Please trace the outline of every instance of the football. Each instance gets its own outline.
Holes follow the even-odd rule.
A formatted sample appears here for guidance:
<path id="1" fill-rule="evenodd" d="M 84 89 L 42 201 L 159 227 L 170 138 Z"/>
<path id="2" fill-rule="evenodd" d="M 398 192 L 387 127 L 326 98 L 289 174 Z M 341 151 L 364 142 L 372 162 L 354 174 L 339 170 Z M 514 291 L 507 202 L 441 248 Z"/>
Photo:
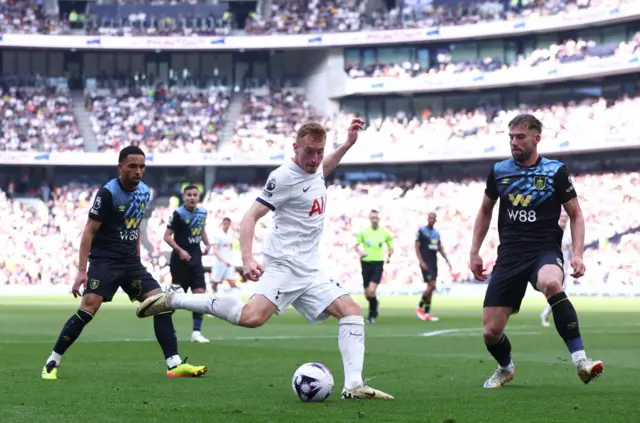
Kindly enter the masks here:
<path id="1" fill-rule="evenodd" d="M 292 387 L 295 394 L 304 402 L 321 402 L 327 399 L 332 393 L 334 385 L 334 379 L 329 369 L 321 363 L 305 363 L 296 370 L 293 376 L 292 383 Z"/>

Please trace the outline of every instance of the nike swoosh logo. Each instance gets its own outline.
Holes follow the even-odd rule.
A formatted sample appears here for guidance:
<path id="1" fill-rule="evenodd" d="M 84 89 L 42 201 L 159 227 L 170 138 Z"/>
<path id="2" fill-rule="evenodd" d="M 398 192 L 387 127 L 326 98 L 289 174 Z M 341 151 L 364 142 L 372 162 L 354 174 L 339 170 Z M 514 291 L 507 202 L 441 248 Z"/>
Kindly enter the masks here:
<path id="1" fill-rule="evenodd" d="M 309 187 L 305 188 L 307 189 L 303 188 L 303 192 L 307 192 L 311 187 L 310 185 Z"/>

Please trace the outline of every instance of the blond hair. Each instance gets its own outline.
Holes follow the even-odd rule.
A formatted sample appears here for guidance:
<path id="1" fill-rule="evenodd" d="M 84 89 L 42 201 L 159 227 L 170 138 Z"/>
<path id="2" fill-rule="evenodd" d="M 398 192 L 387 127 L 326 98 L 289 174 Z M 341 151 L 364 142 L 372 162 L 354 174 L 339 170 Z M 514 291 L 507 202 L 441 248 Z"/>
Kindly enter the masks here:
<path id="1" fill-rule="evenodd" d="M 315 140 L 324 140 L 326 137 L 326 131 L 324 127 L 320 123 L 314 122 L 307 122 L 302 125 L 297 131 L 296 140 L 297 143 L 301 142 L 305 137 L 310 136 Z"/>

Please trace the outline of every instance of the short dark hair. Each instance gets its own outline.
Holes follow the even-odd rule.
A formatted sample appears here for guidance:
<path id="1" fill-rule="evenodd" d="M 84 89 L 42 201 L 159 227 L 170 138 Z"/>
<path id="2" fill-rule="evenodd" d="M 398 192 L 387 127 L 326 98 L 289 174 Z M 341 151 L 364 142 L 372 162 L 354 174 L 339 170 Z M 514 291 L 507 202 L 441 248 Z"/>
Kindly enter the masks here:
<path id="1" fill-rule="evenodd" d="M 223 219 L 223 223 L 225 221 L 231 222 L 231 219 L 228 217 L 224 217 Z"/>
<path id="2" fill-rule="evenodd" d="M 130 155 L 141 155 L 146 158 L 144 151 L 139 147 L 134 145 L 130 145 L 122 149 L 119 154 L 119 163 L 123 163 Z"/>
<path id="3" fill-rule="evenodd" d="M 191 185 L 187 185 L 183 190 L 183 193 L 185 193 L 190 190 L 192 189 L 196 189 L 199 193 L 199 187 L 194 184 L 189 184 Z"/>
<path id="4" fill-rule="evenodd" d="M 378 210 L 374 209 L 371 209 L 370 213 L 377 213 L 375 214 L 379 213 Z"/>
<path id="5" fill-rule="evenodd" d="M 519 114 L 510 121 L 508 125 L 510 129 L 517 126 L 525 126 L 529 130 L 535 131 L 539 134 L 541 134 L 543 127 L 542 122 L 534 116 L 530 114 Z"/>

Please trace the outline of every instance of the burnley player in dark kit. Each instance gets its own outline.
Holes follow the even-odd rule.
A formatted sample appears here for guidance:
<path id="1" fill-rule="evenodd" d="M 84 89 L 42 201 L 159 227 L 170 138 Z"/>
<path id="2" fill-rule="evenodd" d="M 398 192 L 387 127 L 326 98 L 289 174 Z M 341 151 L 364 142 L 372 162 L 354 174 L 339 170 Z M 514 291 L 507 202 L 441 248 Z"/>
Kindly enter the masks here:
<path id="1" fill-rule="evenodd" d="M 578 278 L 586 272 L 583 257 L 585 229 L 584 220 L 575 189 L 563 163 L 542 157 L 538 154 L 537 146 L 541 139 L 542 123 L 532 115 L 520 114 L 509 123 L 509 137 L 513 158 L 496 163 L 489 173 L 484 197 L 474 225 L 472 246 L 470 253 L 470 268 L 477 280 L 486 280 L 483 261 L 479 254 L 482 243 L 488 231 L 494 206 L 499 199 L 498 231 L 500 242 L 496 263 L 490 278 L 483 306 L 483 331 L 486 347 L 498 363 L 498 368 L 484 384 L 484 388 L 499 388 L 514 378 L 515 370 L 511 357 L 511 344 L 504 331 L 510 315 L 518 312 L 528 284 L 544 294 L 552 310 L 556 329 L 568 348 L 579 378 L 586 384 L 598 377 L 604 370 L 603 362 L 587 358 L 580 332 L 577 314 L 563 289 L 563 257 L 561 246 L 563 232 L 558 223 L 562 207 L 570 218 L 573 252 L 571 263 L 574 277 Z"/>
<path id="2" fill-rule="evenodd" d="M 103 303 L 111 301 L 118 288 L 122 288 L 132 301 L 140 301 L 162 292 L 159 284 L 147 271 L 141 261 L 139 227 L 150 199 L 150 188 L 141 181 L 145 168 L 145 154 L 138 146 L 129 146 L 119 151 L 119 177 L 111 180 L 99 190 L 90 211 L 82 236 L 79 254 L 78 273 L 72 290 L 74 297 L 82 296 L 80 307 L 67 321 L 42 371 L 42 379 L 57 380 L 57 371 L 63 355 L 80 335 L 83 329 L 94 317 Z M 182 361 L 178 353 L 178 347 L 171 312 L 154 316 L 154 332 L 166 359 L 168 377 L 197 377 L 207 373 L 207 367 L 188 364 Z M 80 294 L 81 285 L 85 290 Z"/>

